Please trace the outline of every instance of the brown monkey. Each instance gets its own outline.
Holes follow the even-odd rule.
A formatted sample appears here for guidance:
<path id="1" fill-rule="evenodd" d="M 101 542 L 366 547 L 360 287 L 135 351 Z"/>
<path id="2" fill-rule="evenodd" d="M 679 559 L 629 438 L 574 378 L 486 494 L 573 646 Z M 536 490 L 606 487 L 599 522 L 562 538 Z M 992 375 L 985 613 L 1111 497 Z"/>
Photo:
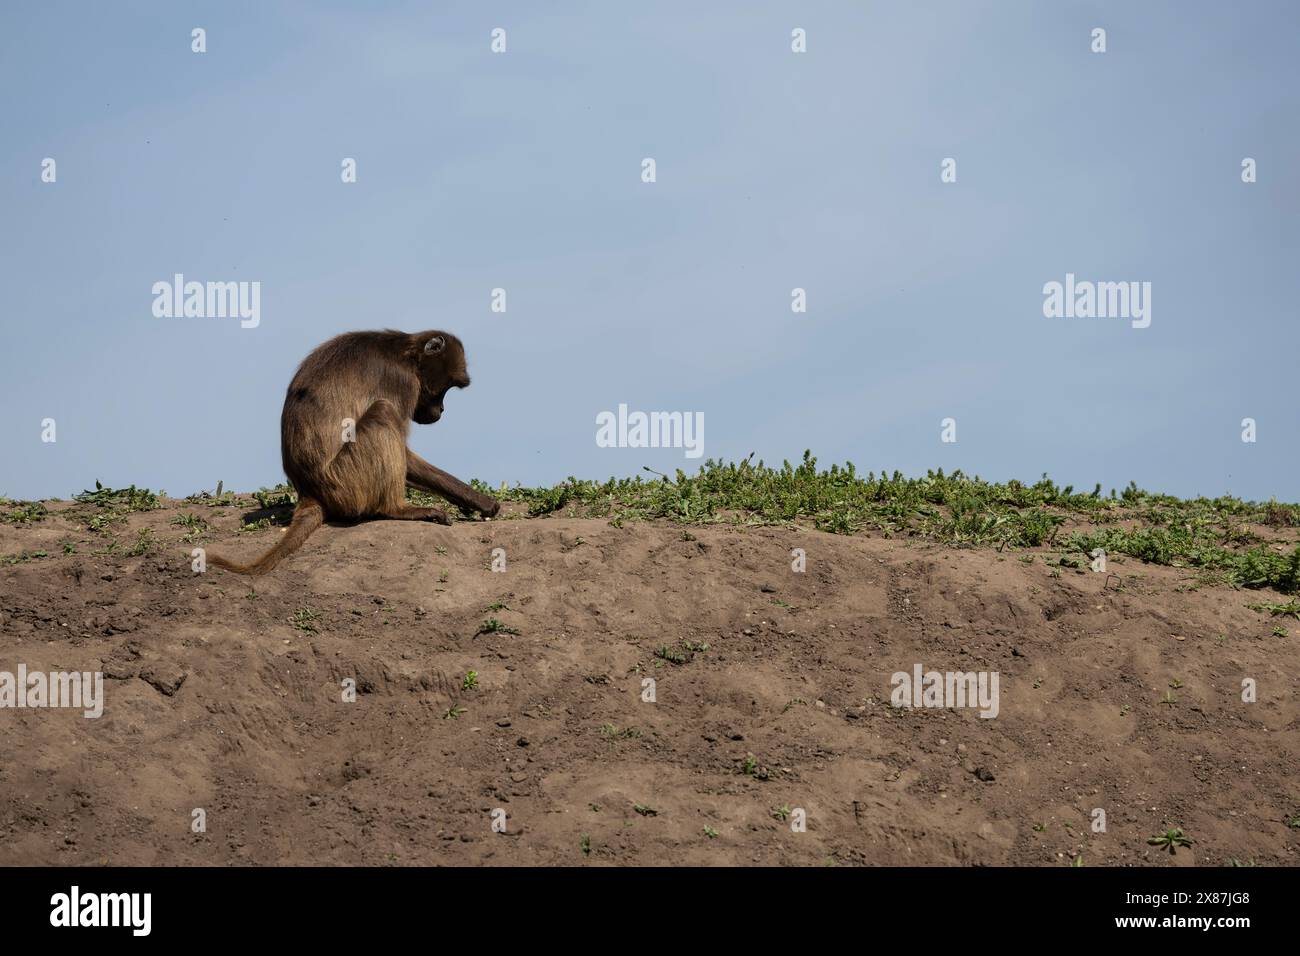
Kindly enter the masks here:
<path id="1" fill-rule="evenodd" d="M 307 355 L 288 387 L 281 420 L 283 468 L 299 499 L 290 525 L 273 549 L 249 565 L 240 565 L 214 555 L 207 558 L 213 565 L 243 574 L 264 574 L 297 549 L 325 520 L 379 518 L 451 522 L 441 508 L 411 506 L 405 496 L 407 485 L 444 497 L 465 512 L 476 511 L 490 518 L 498 513 L 500 503 L 422 460 L 405 445 L 410 421 L 428 425 L 441 418 L 444 396 L 451 387 L 464 388 L 470 384 L 462 342 L 450 333 L 431 331 L 412 334 L 388 330 L 340 334 Z"/>

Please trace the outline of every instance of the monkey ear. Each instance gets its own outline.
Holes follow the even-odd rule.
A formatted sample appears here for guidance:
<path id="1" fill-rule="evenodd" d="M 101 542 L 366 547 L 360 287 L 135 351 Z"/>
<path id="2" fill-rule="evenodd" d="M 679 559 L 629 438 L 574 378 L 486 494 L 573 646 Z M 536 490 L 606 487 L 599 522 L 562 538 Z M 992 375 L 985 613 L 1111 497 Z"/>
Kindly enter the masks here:
<path id="1" fill-rule="evenodd" d="M 425 354 L 435 354 L 440 352 L 445 348 L 446 342 L 442 335 L 433 335 L 426 343 L 423 350 Z"/>

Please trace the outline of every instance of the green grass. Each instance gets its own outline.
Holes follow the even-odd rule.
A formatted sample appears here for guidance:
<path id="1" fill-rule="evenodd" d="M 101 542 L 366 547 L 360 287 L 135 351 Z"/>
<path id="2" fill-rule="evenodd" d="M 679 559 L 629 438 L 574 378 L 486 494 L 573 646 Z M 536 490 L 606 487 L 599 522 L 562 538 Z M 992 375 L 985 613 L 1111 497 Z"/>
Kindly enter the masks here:
<path id="1" fill-rule="evenodd" d="M 1247 502 L 1230 496 L 1186 500 L 1138 489 L 1135 484 L 1104 496 L 1100 484 L 1087 493 L 1058 485 L 1045 476 L 1036 483 L 993 483 L 958 472 L 930 471 L 924 477 L 906 478 L 898 472 L 860 475 L 852 463 L 821 469 L 808 451 L 800 463 L 773 468 L 747 459 L 738 463 L 706 462 L 694 476 L 678 470 L 674 477 L 613 479 L 601 482 L 571 478 L 552 488 L 492 488 L 476 480 L 477 489 L 525 506 L 530 517 L 561 513 L 581 517 L 605 517 L 618 528 L 626 521 L 664 519 L 686 524 L 726 523 L 764 525 L 806 524 L 830 533 L 917 537 L 963 546 L 1022 548 L 1052 546 L 1087 559 L 1066 567 L 1086 567 L 1094 548 L 1156 564 L 1195 569 L 1201 576 L 1244 588 L 1272 587 L 1287 594 L 1300 591 L 1300 539 L 1292 538 L 1280 553 L 1250 527 L 1284 533 L 1300 525 L 1300 504 Z M 1064 533 L 1066 523 L 1084 527 Z"/>
<path id="2" fill-rule="evenodd" d="M 1049 564 L 1049 574 L 1085 571 L 1096 548 L 1121 561 L 1126 558 L 1193 571 L 1186 587 L 1213 585 L 1274 589 L 1289 596 L 1300 591 L 1300 504 L 1246 501 L 1233 497 L 1182 499 L 1129 487 L 1104 494 L 1100 484 L 1084 493 L 1044 477 L 1035 483 L 995 482 L 939 470 L 911 479 L 898 472 L 860 474 L 852 462 L 821 470 L 809 451 L 799 463 L 770 467 L 750 457 L 736 464 L 707 460 L 697 473 L 591 481 L 572 478 L 550 488 L 473 486 L 507 501 L 522 504 L 530 517 L 558 514 L 606 518 L 615 528 L 636 520 L 668 520 L 684 524 L 803 525 L 838 534 L 870 533 L 891 537 L 913 537 L 964 547 L 991 547 L 1000 550 L 1048 547 L 1064 556 Z M 161 507 L 162 494 L 139 488 L 110 489 L 97 482 L 95 489 L 75 496 L 76 502 L 98 506 L 99 511 L 78 516 L 91 531 L 106 532 L 130 513 Z M 24 526 L 48 516 L 44 503 L 0 500 L 0 522 Z M 294 502 L 296 495 L 283 483 L 251 495 L 263 509 L 280 509 Z M 214 506 L 232 504 L 238 499 L 228 492 L 186 499 Z M 187 529 L 185 540 L 196 540 L 205 530 L 197 516 L 177 522 Z M 265 517 L 240 528 L 240 533 L 255 533 L 276 523 Z M 412 500 L 438 500 L 412 491 Z"/>

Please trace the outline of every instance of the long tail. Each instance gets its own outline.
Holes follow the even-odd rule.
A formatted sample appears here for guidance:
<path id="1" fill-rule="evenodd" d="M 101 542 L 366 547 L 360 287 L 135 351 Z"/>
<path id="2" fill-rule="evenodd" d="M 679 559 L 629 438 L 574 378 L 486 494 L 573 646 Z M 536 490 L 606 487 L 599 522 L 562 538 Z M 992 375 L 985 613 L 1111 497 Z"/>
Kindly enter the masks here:
<path id="1" fill-rule="evenodd" d="M 260 575 L 273 569 L 286 557 L 299 549 L 307 539 L 325 521 L 322 505 L 314 499 L 300 496 L 290 524 L 272 549 L 249 565 L 238 564 L 215 555 L 207 555 L 207 563 L 239 574 Z"/>

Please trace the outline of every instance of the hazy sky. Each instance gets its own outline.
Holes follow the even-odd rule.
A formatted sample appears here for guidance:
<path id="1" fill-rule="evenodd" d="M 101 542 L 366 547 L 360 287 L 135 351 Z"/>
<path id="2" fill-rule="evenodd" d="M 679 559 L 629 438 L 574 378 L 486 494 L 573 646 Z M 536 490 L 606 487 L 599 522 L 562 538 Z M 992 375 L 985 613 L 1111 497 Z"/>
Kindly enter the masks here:
<path id="1" fill-rule="evenodd" d="M 278 417 L 288 379 L 309 349 L 342 330 L 449 329 L 465 340 L 474 385 L 449 397 L 443 421 L 411 432 L 416 451 L 459 477 L 532 484 L 699 466 L 680 450 L 597 448 L 595 416 L 618 407 L 704 413 L 704 457 L 851 460 L 862 470 L 956 468 L 991 479 L 1051 477 L 1080 487 L 1138 485 L 1178 493 L 1300 500 L 1297 359 L 1300 336 L 1300 5 L 1293 2 L 866 2 L 174 3 L 9 3 L 0 8 L 0 252 L 4 295 L 0 492 L 13 497 L 67 496 L 94 483 L 147 485 L 180 496 L 217 483 L 245 491 L 280 481 Z M 260 325 L 245 329 L 233 318 L 155 318 L 152 285 L 178 273 L 191 280 L 260 282 Z M 1123 318 L 1045 318 L 1043 285 L 1078 280 L 1151 282 L 1151 326 L 1139 329 Z M 207 53 L 191 52 L 192 28 L 206 29 Z M 941 443 L 941 420 L 955 418 L 957 442 Z M 806 289 L 808 312 L 791 312 L 793 288 Z M 1242 158 L 1256 160 L 1258 182 L 1242 183 Z M 345 157 L 357 160 L 357 183 L 340 181 Z M 792 29 L 806 30 L 807 53 L 791 52 Z M 1091 53 L 1093 28 L 1106 29 L 1106 53 Z M 946 157 L 957 160 L 957 182 L 939 181 Z M 496 287 L 507 289 L 507 312 L 489 310 Z M 1258 441 L 1240 440 L 1245 417 L 1258 421 Z M 641 182 L 644 157 L 657 161 L 657 182 Z M 489 49 L 495 27 L 506 29 L 507 52 Z M 57 442 L 41 442 L 45 418 L 57 421 Z M 44 158 L 56 160 L 57 181 L 41 182 Z"/>

